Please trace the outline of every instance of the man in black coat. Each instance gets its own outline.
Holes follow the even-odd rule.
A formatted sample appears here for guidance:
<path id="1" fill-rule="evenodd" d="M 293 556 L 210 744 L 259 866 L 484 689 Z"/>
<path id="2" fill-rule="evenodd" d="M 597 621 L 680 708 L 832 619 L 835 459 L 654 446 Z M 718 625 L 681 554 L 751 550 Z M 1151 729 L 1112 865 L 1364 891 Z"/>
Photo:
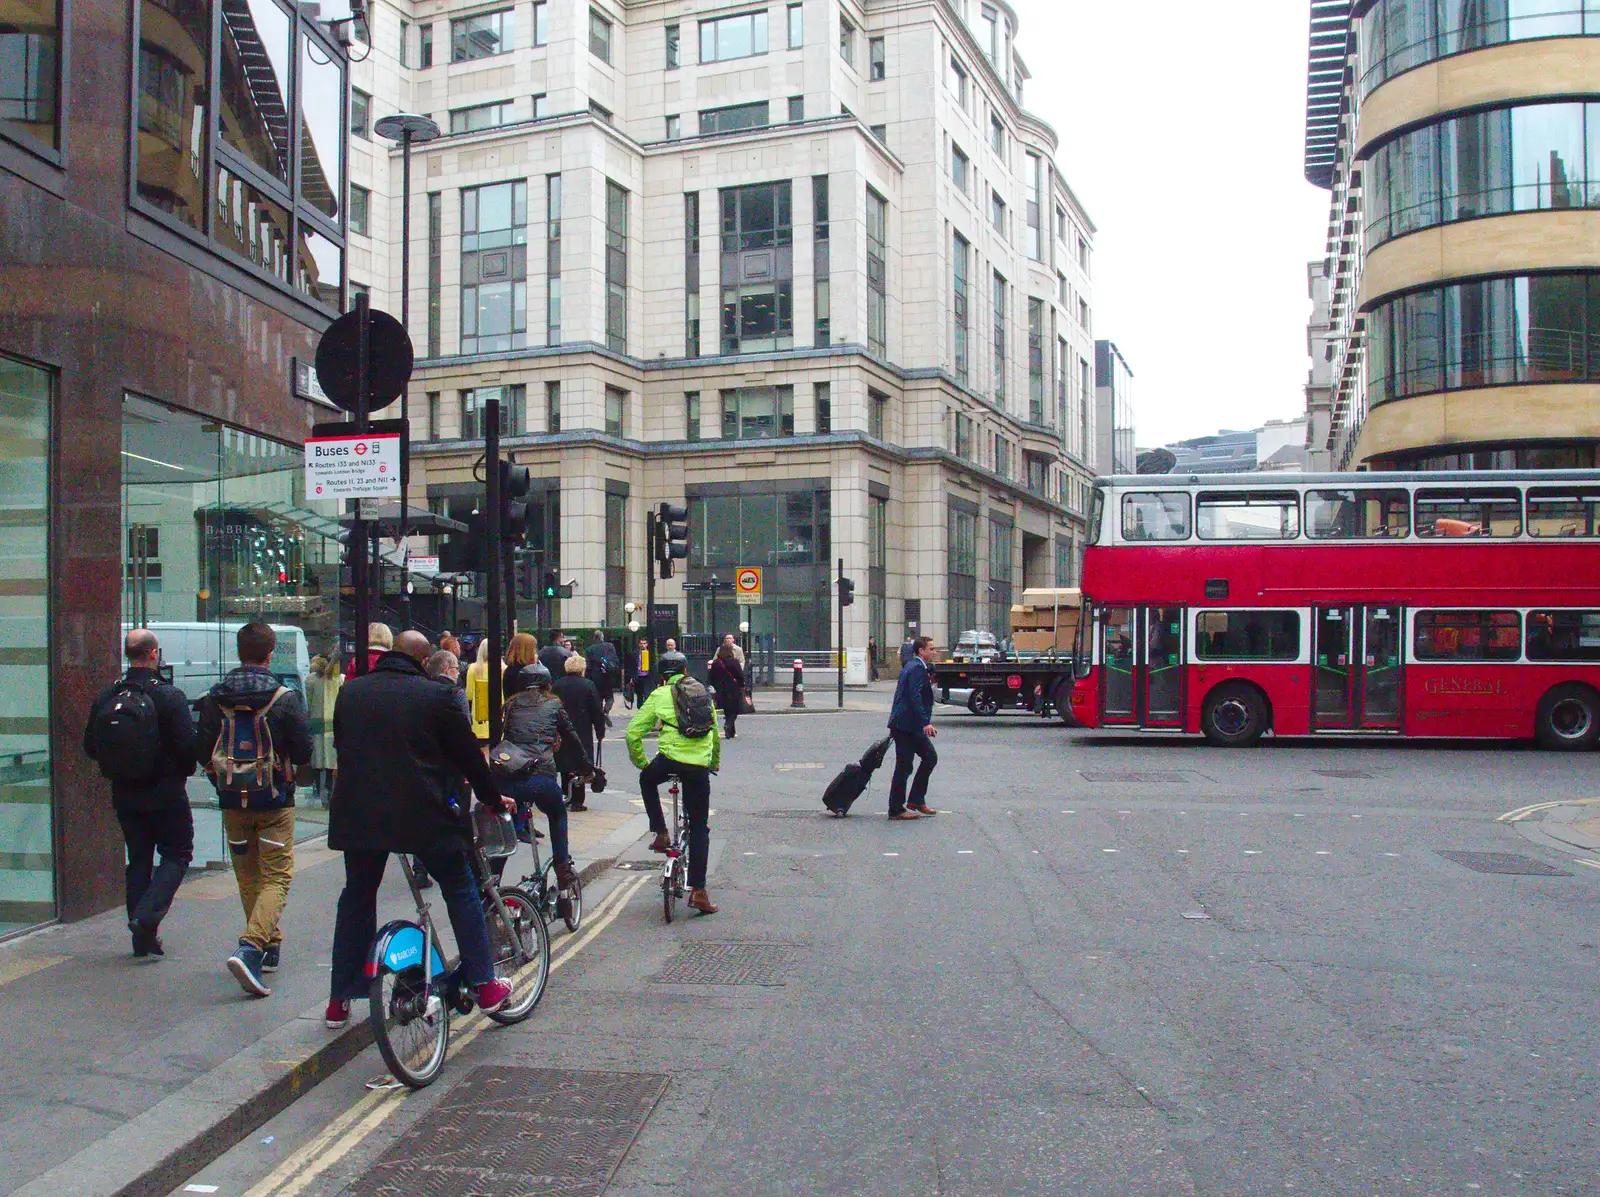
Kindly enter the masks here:
<path id="1" fill-rule="evenodd" d="M 514 803 L 499 796 L 469 721 L 449 689 L 429 678 L 423 668 L 431 647 L 422 634 L 408 630 L 379 658 L 373 672 L 343 684 L 335 706 L 334 733 L 339 772 L 330 804 L 328 846 L 344 852 L 347 879 L 337 907 L 327 1024 L 334 1029 L 348 1022 L 351 1000 L 369 992 L 362 968 L 376 933 L 376 896 L 390 852 L 420 855 L 446 901 L 468 984 L 476 987 L 479 1006 L 486 1011 L 498 1009 L 510 994 L 509 985 L 495 979 L 487 927 L 469 857 L 471 828 L 451 800 L 459 776 L 464 776 L 481 804 L 514 810 Z"/>
<path id="2" fill-rule="evenodd" d="M 160 676 L 161 650 L 157 637 L 146 628 L 129 630 L 125 638 L 126 674 L 97 696 L 85 732 L 84 751 L 111 781 L 113 807 L 126 840 L 125 899 L 134 957 L 164 956 L 163 946 L 157 932 L 193 856 L 194 827 L 186 787 L 195 766 L 195 728 L 187 696 Z M 141 691 L 152 703 L 157 718 L 159 744 L 153 769 L 144 777 L 129 777 L 97 733 L 97 717 L 129 689 Z M 152 868 L 157 849 L 162 862 Z"/>
<path id="3" fill-rule="evenodd" d="M 615 690 L 622 680 L 620 660 L 616 648 L 606 640 L 602 631 L 596 630 L 592 642 L 584 651 L 587 678 L 594 685 L 607 714 L 612 710 Z"/>

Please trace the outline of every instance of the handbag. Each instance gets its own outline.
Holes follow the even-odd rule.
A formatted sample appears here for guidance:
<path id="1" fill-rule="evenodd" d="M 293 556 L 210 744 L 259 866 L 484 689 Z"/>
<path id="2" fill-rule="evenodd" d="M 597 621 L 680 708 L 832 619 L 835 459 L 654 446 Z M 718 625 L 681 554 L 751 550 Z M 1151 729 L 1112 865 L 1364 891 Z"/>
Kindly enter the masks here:
<path id="1" fill-rule="evenodd" d="M 752 694 L 741 692 L 739 704 L 739 714 L 749 714 L 755 712 L 755 706 Z"/>
<path id="2" fill-rule="evenodd" d="M 496 782 L 514 782 L 526 776 L 536 768 L 538 762 L 534 754 L 518 744 L 503 739 L 488 749 L 488 760 L 491 776 Z"/>

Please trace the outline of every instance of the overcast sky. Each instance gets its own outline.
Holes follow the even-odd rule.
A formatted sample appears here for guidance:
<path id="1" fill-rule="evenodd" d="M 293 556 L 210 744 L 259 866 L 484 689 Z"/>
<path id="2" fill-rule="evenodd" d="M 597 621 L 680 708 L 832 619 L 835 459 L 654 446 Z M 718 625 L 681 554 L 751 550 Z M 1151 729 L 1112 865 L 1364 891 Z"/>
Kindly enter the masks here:
<path id="1" fill-rule="evenodd" d="M 1308 0 L 1241 0 L 1224 10 L 1186 0 L 1011 0 L 1021 22 L 1018 47 L 1033 76 L 1026 86 L 1026 107 L 1050 123 L 1060 136 L 1059 164 L 1097 227 L 1093 280 L 1094 334 L 1117 342 L 1133 371 L 1138 444 L 1142 447 L 1301 414 L 1308 359 L 1305 348 L 1306 263 L 1322 256 L 1329 194 L 1304 182 L 1302 164 L 1309 19 Z"/>

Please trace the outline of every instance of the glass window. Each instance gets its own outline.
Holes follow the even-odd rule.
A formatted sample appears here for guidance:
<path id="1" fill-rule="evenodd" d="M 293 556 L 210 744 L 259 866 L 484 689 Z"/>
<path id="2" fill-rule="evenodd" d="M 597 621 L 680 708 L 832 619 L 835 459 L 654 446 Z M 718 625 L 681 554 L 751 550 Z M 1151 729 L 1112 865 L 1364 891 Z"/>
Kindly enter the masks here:
<path id="1" fill-rule="evenodd" d="M 1414 656 L 1420 661 L 1487 660 L 1514 661 L 1521 656 L 1521 616 L 1515 611 L 1467 610 L 1421 610 L 1415 616 Z"/>
<path id="2" fill-rule="evenodd" d="M 1132 492 L 1122 497 L 1122 538 L 1129 541 L 1166 541 L 1187 539 L 1190 533 L 1190 496 L 1183 492 Z"/>
<path id="3" fill-rule="evenodd" d="M 886 39 L 882 37 L 869 38 L 869 81 L 883 81 L 886 77 Z"/>
<path id="4" fill-rule="evenodd" d="M 419 69 L 432 68 L 434 62 L 434 27 L 432 23 L 419 26 Z"/>
<path id="5" fill-rule="evenodd" d="M 1501 538 L 1520 536 L 1522 529 L 1520 492 L 1513 488 L 1499 489 L 1462 488 L 1418 490 L 1415 496 L 1415 514 L 1416 534 L 1420 537 L 1448 538 L 1478 536 Z"/>
<path id="6" fill-rule="evenodd" d="M 1209 610 L 1196 613 L 1195 656 L 1201 660 L 1265 660 L 1294 661 L 1300 656 L 1300 614 L 1294 611 L 1250 610 Z"/>
<path id="7" fill-rule="evenodd" d="M 831 433 L 831 384 L 826 382 L 814 384 L 814 421 L 815 431 L 819 434 Z"/>
<path id="8" fill-rule="evenodd" d="M 561 414 L 561 393 L 559 381 L 546 381 L 545 386 L 546 416 L 546 431 L 552 434 L 560 432 L 562 427 Z"/>
<path id="9" fill-rule="evenodd" d="M 1343 489 L 1308 491 L 1305 496 L 1306 531 L 1310 537 L 1320 539 L 1404 538 L 1410 531 L 1410 495 L 1404 490 Z"/>
<path id="10" fill-rule="evenodd" d="M 533 7 L 534 23 L 534 36 L 533 45 L 538 46 L 544 46 L 548 44 L 548 10 L 549 6 L 547 0 L 536 0 Z"/>
<path id="11" fill-rule="evenodd" d="M 950 87 L 956 92 L 958 105 L 963 109 L 967 107 L 968 85 L 968 74 L 952 54 L 949 64 L 949 74 L 948 78 Z"/>
<path id="12" fill-rule="evenodd" d="M 793 386 L 764 386 L 721 391 L 723 417 L 721 434 L 724 439 L 760 439 L 794 436 Z"/>
<path id="13" fill-rule="evenodd" d="M 991 191 L 991 224 L 1003 237 L 1006 232 L 1006 222 L 1007 206 L 997 191 Z"/>
<path id="14" fill-rule="evenodd" d="M 702 418 L 700 392 L 687 392 L 685 396 L 685 409 L 686 439 L 690 441 L 698 441 L 702 439 Z"/>
<path id="15" fill-rule="evenodd" d="M 343 251 L 340 245 L 316 230 L 309 221 L 301 220 L 298 229 L 298 249 L 295 266 L 295 284 L 301 292 L 318 302 L 337 311 L 342 310 Z"/>
<path id="16" fill-rule="evenodd" d="M 788 49 L 798 49 L 802 47 L 804 42 L 803 29 L 803 4 L 790 4 L 787 9 L 788 21 Z"/>
<path id="17" fill-rule="evenodd" d="M 289 177 L 289 122 L 283 116 L 289 109 L 289 75 L 291 52 L 291 19 L 273 0 L 238 0 L 240 10 L 224 21 L 221 72 L 221 137 L 230 147 L 285 184 Z M 209 21 L 201 9 L 196 18 L 206 22 L 205 40 L 199 44 L 209 46 Z M 166 19 L 160 5 L 151 0 L 148 4 Z M 194 87 L 203 86 L 203 79 L 194 78 Z M 146 42 L 141 45 L 141 60 L 145 57 Z"/>
<path id="18" fill-rule="evenodd" d="M 397 29 L 397 59 L 400 66 L 405 67 L 410 66 L 409 47 L 411 23 L 403 19 L 399 19 Z"/>
<path id="19" fill-rule="evenodd" d="M 541 119 L 549 116 L 548 103 L 548 97 L 546 93 L 538 93 L 532 96 L 532 115 L 534 119 Z"/>
<path id="20" fill-rule="evenodd" d="M 793 346 L 793 304 L 792 255 L 772 249 L 792 244 L 791 184 L 787 182 L 724 189 L 720 192 L 722 271 L 721 352 L 728 354 L 767 352 Z"/>
<path id="21" fill-rule="evenodd" d="M 526 347 L 526 236 L 527 214 L 526 181 L 518 180 L 462 190 L 461 283 L 461 351 L 467 353 L 501 351 Z"/>
<path id="22" fill-rule="evenodd" d="M 866 191 L 867 279 L 867 340 L 869 352 L 881 357 L 886 356 L 887 319 L 886 274 L 887 200 L 868 187 Z"/>
<path id="23" fill-rule="evenodd" d="M 512 8 L 451 20 L 451 62 L 462 62 L 510 52 L 514 47 L 514 17 Z"/>
<path id="24" fill-rule="evenodd" d="M 1600 33 L 1600 10 L 1589 0 L 1408 0 L 1378 0 L 1362 18 L 1360 32 L 1365 67 L 1361 81 L 1362 97 L 1387 79 L 1439 57 L 1518 40 Z"/>
<path id="25" fill-rule="evenodd" d="M 1298 495 L 1293 492 L 1272 493 L 1262 492 L 1213 492 L 1199 494 L 1197 501 L 1197 529 L 1199 538 L 1209 540 L 1273 540 L 1292 539 L 1298 535 L 1299 527 Z"/>
<path id="26" fill-rule="evenodd" d="M 665 27 L 665 47 L 666 69 L 678 69 L 681 64 L 681 27 L 677 24 L 670 24 Z"/>
<path id="27" fill-rule="evenodd" d="M 253 186 L 219 165 L 217 169 L 216 192 L 217 213 L 212 237 L 223 248 L 285 283 L 290 281 L 289 225 L 290 215 L 286 208 L 270 200 Z"/>
<path id="28" fill-rule="evenodd" d="M 500 404 L 499 432 L 503 436 L 520 434 L 526 431 L 525 408 L 526 387 L 521 385 L 467 389 L 460 392 L 461 412 L 460 421 L 462 439 L 482 439 L 486 432 L 484 413 L 489 400 L 498 400 Z"/>
<path id="29" fill-rule="evenodd" d="M 677 140 L 682 138 L 680 115 L 673 114 L 665 117 L 665 136 L 667 140 Z"/>
<path id="30" fill-rule="evenodd" d="M 703 135 L 735 131 L 766 126 L 769 122 L 770 103 L 763 101 L 755 103 L 701 110 L 699 114 L 699 131 Z"/>
<path id="31" fill-rule="evenodd" d="M 719 18 L 700 22 L 700 62 L 709 63 L 738 59 L 768 53 L 768 14 L 763 11 Z"/>
<path id="32" fill-rule="evenodd" d="M 194 229 L 202 228 L 205 143 L 207 135 L 208 85 L 205 64 L 209 58 L 210 13 L 203 1 L 166 9 L 152 0 L 144 0 L 142 21 L 148 26 L 154 20 L 167 33 L 163 41 L 143 40 L 139 52 L 137 191 L 139 198 Z M 10 17 L 0 17 L 0 98 L 0 117 L 55 145 L 54 93 L 49 123 L 20 121 L 21 113 L 34 110 L 28 89 L 44 86 L 29 74 L 45 68 L 34 56 L 50 51 L 51 89 L 54 85 L 54 33 L 47 44 L 31 33 L 11 33 Z M 17 17 L 23 29 L 34 24 L 27 14 L 38 11 L 26 8 Z"/>
<path id="33" fill-rule="evenodd" d="M 363 139 L 370 139 L 370 118 L 371 96 L 359 89 L 351 88 L 350 93 L 351 114 L 350 125 L 350 134 Z"/>
<path id="34" fill-rule="evenodd" d="M 804 96 L 790 96 L 788 100 L 788 120 L 792 123 L 804 121 Z"/>
<path id="35" fill-rule="evenodd" d="M 1526 635 L 1526 654 L 1529 660 L 1544 661 L 1600 661 L 1600 610 L 1537 610 L 1528 613 Z"/>
<path id="36" fill-rule="evenodd" d="M 629 396 L 628 391 L 608 385 L 605 389 L 605 430 L 607 434 L 616 437 L 626 436 L 628 400 Z"/>
<path id="37" fill-rule="evenodd" d="M 59 147 L 59 72 L 60 16 L 58 0 L 31 2 L 23 0 L 0 0 L 0 120 L 9 131 L 19 132 L 51 148 Z M 190 4 L 165 5 L 168 36 L 193 46 L 197 30 L 209 31 L 209 16 L 204 0 L 190 0 Z M 170 66 L 181 75 L 191 74 L 185 63 L 205 64 L 209 52 L 196 58 L 182 54 L 183 45 L 173 45 L 167 55 Z M 176 115 L 188 116 L 189 97 L 186 91 Z M 204 85 L 204 66 L 197 71 L 202 90 Z M 209 36 L 198 43 L 209 48 Z M 192 98 L 200 102 L 204 111 L 202 94 Z M 155 0 L 146 0 L 146 13 Z"/>
<path id="38" fill-rule="evenodd" d="M 589 49 L 592 54 L 607 63 L 611 63 L 612 39 L 612 22 L 592 7 L 589 11 Z"/>
<path id="39" fill-rule="evenodd" d="M 462 251 L 467 252 L 525 244 L 527 218 L 526 181 L 517 180 L 512 182 L 462 189 Z"/>
<path id="40" fill-rule="evenodd" d="M 999 116 L 991 113 L 990 128 L 990 134 L 991 148 L 998 154 L 1004 155 L 1005 145 L 1005 127 Z"/>
<path id="41" fill-rule="evenodd" d="M 512 102 L 504 101 L 451 110 L 449 116 L 449 131 L 453 134 L 464 133 L 486 129 L 509 123 L 512 118 Z"/>
<path id="42" fill-rule="evenodd" d="M 624 605 L 626 600 L 627 574 L 627 495 L 608 491 L 605 496 L 605 553 L 606 587 L 605 618 L 608 626 L 621 627 L 625 618 Z"/>
<path id="43" fill-rule="evenodd" d="M 627 289 L 628 272 L 629 192 L 611 180 L 607 180 L 606 206 L 606 331 L 608 348 L 619 353 L 627 353 L 628 318 Z"/>
<path id="44" fill-rule="evenodd" d="M 968 183 L 970 172 L 970 163 L 968 157 L 959 147 L 952 143 L 951 148 L 951 178 L 955 186 L 965 194 L 968 189 Z"/>
<path id="45" fill-rule="evenodd" d="M 840 18 L 839 49 L 840 56 L 847 64 L 854 65 L 854 51 L 856 27 L 848 17 L 841 13 Z"/>
<path id="46" fill-rule="evenodd" d="M 970 245 L 960 233 L 952 233 L 953 302 L 952 307 L 954 326 L 953 351 L 955 376 L 958 383 L 966 386 L 969 374 L 969 289 Z M 965 458 L 971 454 L 962 454 Z"/>
<path id="47" fill-rule="evenodd" d="M 1589 538 L 1600 537 L 1600 489 L 1569 487 L 1565 488 L 1530 488 L 1527 493 L 1527 529 L 1530 537 L 1568 537 Z"/>

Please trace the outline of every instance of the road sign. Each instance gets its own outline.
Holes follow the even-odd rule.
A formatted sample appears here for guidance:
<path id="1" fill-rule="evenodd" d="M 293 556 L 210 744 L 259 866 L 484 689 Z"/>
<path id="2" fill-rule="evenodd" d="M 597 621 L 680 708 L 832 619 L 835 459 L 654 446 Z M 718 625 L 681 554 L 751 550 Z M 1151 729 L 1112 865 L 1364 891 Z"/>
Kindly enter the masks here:
<path id="1" fill-rule="evenodd" d="M 405 330 L 395 318 L 381 311 L 370 311 L 368 320 L 370 369 L 369 411 L 381 410 L 404 393 L 413 369 L 413 347 Z M 315 371 L 322 390 L 337 406 L 355 412 L 359 378 L 358 352 L 360 328 L 357 312 L 351 311 L 337 318 L 322 335 L 315 356 Z"/>
<path id="2" fill-rule="evenodd" d="M 762 601 L 762 589 L 763 583 L 761 567 L 740 567 L 736 573 L 736 605 L 760 605 Z"/>
<path id="3" fill-rule="evenodd" d="M 407 564 L 412 572 L 420 574 L 438 574 L 440 570 L 440 558 L 436 556 L 430 556 L 410 555 Z"/>
<path id="4" fill-rule="evenodd" d="M 313 500 L 352 498 L 398 498 L 401 494 L 401 437 L 394 433 L 310 437 L 305 443 L 306 497 Z"/>

